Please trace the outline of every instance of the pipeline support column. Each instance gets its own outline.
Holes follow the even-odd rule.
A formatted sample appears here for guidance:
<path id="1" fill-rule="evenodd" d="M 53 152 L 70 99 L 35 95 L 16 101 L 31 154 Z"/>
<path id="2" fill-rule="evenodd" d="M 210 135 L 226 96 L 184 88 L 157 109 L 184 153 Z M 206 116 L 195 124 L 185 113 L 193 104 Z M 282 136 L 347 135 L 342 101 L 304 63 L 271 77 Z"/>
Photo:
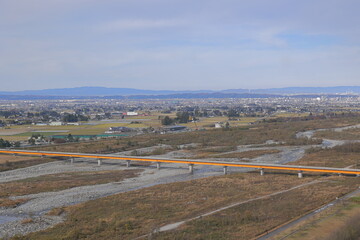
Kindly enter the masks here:
<path id="1" fill-rule="evenodd" d="M 129 167 L 130 167 L 131 163 L 131 161 L 130 160 L 126 160 L 126 166 Z"/>
<path id="2" fill-rule="evenodd" d="M 98 166 L 101 166 L 102 164 L 102 159 L 98 159 Z"/>
<path id="3" fill-rule="evenodd" d="M 298 173 L 298 178 L 303 178 L 303 173 L 304 172 L 300 171 Z"/>
<path id="4" fill-rule="evenodd" d="M 227 168 L 229 167 L 225 166 L 223 168 L 224 175 L 226 175 L 228 173 L 228 169 Z"/>
<path id="5" fill-rule="evenodd" d="M 263 176 L 265 172 L 264 173 L 264 169 L 260 169 L 260 175 Z"/>
<path id="6" fill-rule="evenodd" d="M 160 161 L 159 163 L 158 161 L 156 164 L 157 166 L 158 171 L 159 170 L 161 165 Z"/>
<path id="7" fill-rule="evenodd" d="M 192 174 L 194 173 L 194 164 L 189 164 L 189 173 Z"/>

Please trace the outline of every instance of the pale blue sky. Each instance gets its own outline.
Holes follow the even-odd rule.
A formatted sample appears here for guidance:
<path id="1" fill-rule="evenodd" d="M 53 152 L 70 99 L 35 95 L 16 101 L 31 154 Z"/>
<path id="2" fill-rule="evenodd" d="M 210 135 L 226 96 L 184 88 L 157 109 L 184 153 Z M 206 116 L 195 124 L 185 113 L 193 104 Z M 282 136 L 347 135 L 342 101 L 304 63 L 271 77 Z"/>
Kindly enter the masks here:
<path id="1" fill-rule="evenodd" d="M 297 86 L 324 86 L 359 85 L 360 63 L 360 2 L 353 0 L 207 0 L 54 0 L 0 0 L 0 82 L 2 91 L 89 86 L 122 87 L 149 89 L 193 90 L 198 89 L 261 88 Z"/>

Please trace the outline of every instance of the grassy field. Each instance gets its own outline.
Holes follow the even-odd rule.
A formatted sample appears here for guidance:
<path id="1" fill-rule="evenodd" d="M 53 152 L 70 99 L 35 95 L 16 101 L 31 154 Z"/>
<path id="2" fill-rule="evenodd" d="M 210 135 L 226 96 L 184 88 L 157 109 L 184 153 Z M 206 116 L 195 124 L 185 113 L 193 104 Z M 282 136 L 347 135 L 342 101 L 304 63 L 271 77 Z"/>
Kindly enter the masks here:
<path id="1" fill-rule="evenodd" d="M 256 158 L 263 155 L 270 154 L 275 154 L 281 152 L 280 150 L 274 149 L 270 149 L 266 150 L 255 150 L 240 152 L 223 154 L 217 155 L 212 157 L 221 158 L 249 158 L 251 159 Z"/>
<path id="2" fill-rule="evenodd" d="M 66 126 L 47 126 L 25 125 L 14 125 L 16 126 L 12 126 L 8 129 L 2 128 L 0 128 L 0 138 L 11 141 L 21 141 L 26 140 L 33 134 L 41 134 L 45 136 L 54 135 L 60 135 L 67 134 L 72 130 L 74 130 L 82 126 L 74 126 L 70 125 Z M 59 131 L 69 131 L 68 133 L 64 132 L 56 132 Z M 47 131 L 45 132 L 35 132 L 37 131 Z"/>
<path id="3" fill-rule="evenodd" d="M 285 113 L 279 112 L 281 113 L 277 113 L 273 116 L 278 117 L 304 117 L 309 116 L 309 113 L 291 113 L 283 112 Z"/>
<path id="4" fill-rule="evenodd" d="M 48 133 L 39 133 L 45 136 L 54 135 L 65 135 L 69 134 L 76 135 L 93 135 L 102 134 L 110 128 L 108 127 L 118 127 L 141 128 L 146 128 L 150 127 L 157 128 L 162 127 L 161 122 L 158 118 L 161 116 L 169 116 L 173 118 L 176 117 L 175 114 L 162 114 L 158 113 L 160 114 L 149 116 L 136 116 L 126 117 L 125 122 L 112 123 L 108 123 L 101 121 L 93 122 L 93 125 L 80 125 L 76 126 L 72 125 L 56 126 L 42 126 L 30 125 L 12 126 L 8 129 L 4 128 L 0 129 L 0 138 L 12 141 L 18 141 L 25 140 L 37 131 L 48 131 Z M 213 118 L 200 118 L 199 122 L 195 123 L 191 123 L 181 124 L 191 129 L 203 128 L 207 128 L 209 125 L 213 125 L 217 122 L 223 122 L 228 121 L 228 117 L 215 117 Z M 234 127 L 247 125 L 252 122 L 256 122 L 257 118 L 244 118 L 246 117 L 240 119 L 240 121 L 231 121 L 230 125 Z M 55 132 L 61 130 L 66 130 L 69 132 L 63 133 Z"/>
<path id="5" fill-rule="evenodd" d="M 193 157 L 191 157 L 195 159 L 202 158 L 240 158 L 238 159 L 246 158 L 251 159 L 262 156 L 262 155 L 271 154 L 275 154 L 281 152 L 278 150 L 274 149 L 271 149 L 267 150 L 255 150 L 240 152 L 229 153 L 221 154 L 218 153 L 214 154 L 214 152 L 200 151 L 196 151 L 196 155 Z"/>
<path id="6" fill-rule="evenodd" d="M 360 168 L 360 143 L 352 143 L 339 146 L 335 147 L 331 149 L 322 149 L 318 148 L 310 149 L 306 155 L 303 158 L 296 162 L 296 164 L 301 165 L 317 166 L 328 167 L 343 168 L 347 167 L 354 168 Z"/>
<path id="7" fill-rule="evenodd" d="M 67 145 L 49 146 L 34 148 L 41 150 L 79 152 L 112 152 L 130 150 L 142 147 L 154 146 L 160 144 L 167 144 L 175 147 L 181 144 L 197 143 L 202 148 L 224 146 L 236 146 L 246 144 L 260 144 L 264 143 L 268 140 L 272 140 L 282 142 L 286 145 L 295 145 L 318 144 L 322 142 L 321 140 L 311 140 L 304 138 L 298 140 L 295 136 L 297 132 L 323 128 L 328 128 L 352 125 L 358 123 L 360 119 L 359 117 L 346 117 L 342 118 L 330 119 L 306 120 L 267 123 L 259 123 L 251 126 L 231 128 L 228 130 L 220 129 L 216 129 L 204 131 L 196 131 L 181 133 L 168 134 L 164 135 L 156 134 L 142 135 L 131 137 L 124 137 L 120 139 L 110 139 L 94 142 L 84 142 Z"/>
<path id="8" fill-rule="evenodd" d="M 28 137 L 24 136 L 0 136 L 0 138 L 4 139 L 5 140 L 17 142 L 15 141 L 24 141 L 28 140 Z"/>
<path id="9" fill-rule="evenodd" d="M 47 175 L 10 182 L 4 183 L 0 183 L 0 207 L 13 207 L 18 205 L 18 201 L 8 199 L 9 197 L 14 196 L 18 196 L 38 193 L 43 192 L 47 192 L 58 191 L 75 187 L 87 185 L 102 184 L 110 182 L 118 182 L 123 180 L 127 178 L 132 178 L 138 175 L 142 170 L 137 169 L 135 170 L 109 171 L 85 172 L 76 172 L 56 174 Z"/>
<path id="10" fill-rule="evenodd" d="M 336 183 L 325 182 L 295 190 L 261 200 L 256 201 L 244 204 L 188 223 L 175 231 L 167 232 L 154 235 L 154 239 L 217 239 L 221 240 L 234 239 L 252 239 L 284 223 L 288 220 L 293 219 L 316 208 L 320 205 L 332 200 L 335 197 L 350 189 L 346 186 L 349 180 L 342 180 L 338 179 Z"/>
<path id="11" fill-rule="evenodd" d="M 39 134 L 44 136 L 45 137 L 53 135 L 65 135 L 69 133 L 61 132 L 24 132 L 26 133 L 22 133 L 14 135 L 15 137 L 19 136 L 20 137 L 30 137 L 35 134 Z"/>
<path id="12" fill-rule="evenodd" d="M 116 195 L 65 208 L 68 216 L 65 222 L 47 230 L 31 234 L 20 239 L 132 239 L 150 232 L 163 225 L 190 218 L 232 203 L 245 200 L 283 190 L 314 179 L 310 177 L 299 179 L 294 176 L 270 174 L 263 176 L 250 173 L 246 174 L 236 174 L 161 185 Z M 178 230 L 152 235 L 153 239 L 250 239 L 272 228 L 319 206 L 355 188 L 355 183 L 359 183 L 359 178 L 344 178 L 336 177 L 328 181 L 305 187 L 262 200 L 258 200 L 232 208 L 204 218 L 187 223 Z"/>
<path id="13" fill-rule="evenodd" d="M 54 161 L 54 159 L 50 158 L 33 157 L 29 156 L 20 156 L 4 155 L 0 155 L 0 172 L 3 171 L 14 170 L 12 169 L 22 168 L 43 163 Z"/>
<path id="14" fill-rule="evenodd" d="M 36 131 L 47 131 L 50 133 L 43 133 L 44 136 L 52 135 L 51 130 L 56 135 L 65 135 L 69 134 L 76 135 L 92 135 L 103 134 L 110 127 L 118 127 L 143 128 L 152 127 L 156 129 L 162 126 L 158 117 L 167 115 L 175 118 L 175 114 L 158 114 L 150 116 L 135 116 L 124 118 L 128 122 L 109 123 L 102 121 L 92 121 L 93 125 L 83 125 L 75 126 L 71 125 L 61 126 L 41 126 L 31 125 L 13 126 L 9 129 L 0 129 L 0 138 L 12 141 L 26 140 L 30 136 Z M 179 124 L 194 130 L 197 129 L 209 129 L 213 128 L 214 124 L 218 122 L 229 122 L 231 128 L 242 127 L 247 127 L 251 123 L 257 122 L 260 118 L 248 117 L 240 117 L 239 120 L 229 121 L 228 117 L 211 117 L 207 118 L 200 118 L 198 122 L 191 122 L 183 124 Z M 292 118 L 296 117 L 300 118 L 308 115 L 307 113 L 303 114 L 285 113 L 280 113 L 268 119 L 276 119 L 277 117 L 288 118 Z M 331 125 L 331 127 L 343 126 L 343 124 L 348 125 L 344 122 L 352 122 L 356 123 L 359 121 L 352 121 L 357 117 L 351 117 L 347 118 L 337 118 L 331 122 L 338 122 L 338 124 Z M 56 133 L 60 130 L 67 130 L 67 133 Z M 328 122 L 325 120 L 318 120 L 323 123 Z M 325 129 L 327 125 L 323 125 Z"/>
<path id="15" fill-rule="evenodd" d="M 360 128 L 355 128 L 351 129 L 345 130 L 341 132 L 332 131 L 332 130 L 323 131 L 319 131 L 314 134 L 314 137 L 330 139 L 339 140 L 360 140 Z"/>
<path id="16" fill-rule="evenodd" d="M 184 126 L 185 126 L 192 129 L 198 129 L 202 128 L 211 129 L 215 123 L 222 122 L 229 122 L 230 126 L 233 127 L 246 126 L 250 123 L 256 122 L 259 119 L 257 118 L 243 117 L 239 117 L 239 121 L 237 120 L 233 121 L 229 121 L 227 117 L 213 117 L 211 118 L 200 118 L 198 122 L 194 123 L 195 122 L 191 122 L 183 124 L 178 124 Z"/>
<path id="17" fill-rule="evenodd" d="M 312 218 L 285 231 L 272 238 L 272 240 L 279 239 L 286 236 L 288 237 L 286 239 L 296 240 L 305 239 L 313 240 L 322 239 L 334 240 L 355 239 L 360 239 L 360 195 L 358 195 L 342 202 L 336 206 L 316 215 Z"/>
<path id="18" fill-rule="evenodd" d="M 253 201 L 185 224 L 176 230 L 152 235 L 152 239 L 251 239 L 277 226 L 297 217 L 357 188 L 360 183 L 360 178 L 332 176 L 328 177 L 306 174 L 305 178 L 299 179 L 294 175 L 269 171 L 264 177 L 256 173 L 235 174 L 160 185 L 139 190 L 119 194 L 52 211 L 53 213 L 66 211 L 67 217 L 65 222 L 47 230 L 14 239 L 133 239 L 144 234 L 148 234 L 160 226 L 193 217 L 230 204 L 251 199 L 287 189 L 320 178 L 323 182 L 260 200 Z M 235 150 L 237 145 L 250 144 L 261 144 L 269 140 L 281 142 L 285 145 L 316 144 L 322 140 L 295 139 L 295 134 L 300 131 L 352 125 L 359 123 L 360 117 L 343 117 L 345 118 L 308 120 L 304 119 L 292 121 L 286 119 L 282 122 L 263 122 L 244 127 L 198 131 L 160 135 L 154 134 L 103 140 L 33 148 L 40 150 L 92 153 L 109 153 L 165 144 L 177 149 L 181 144 L 198 143 L 190 151 L 212 155 Z M 333 167 L 343 167 L 354 166 L 360 158 L 360 146 L 345 146 L 332 149 L 311 149 L 296 165 L 313 165 Z M 250 158 L 271 153 L 277 153 L 277 151 L 258 150 L 239 153 L 230 153 L 217 156 L 226 157 Z M 53 176 L 54 180 L 48 179 L 33 183 L 29 180 L 30 187 L 47 189 L 43 184 L 49 181 L 49 187 L 55 187 L 61 176 Z M 11 186 L 2 192 L 17 188 L 22 189 L 22 183 L 13 183 L 18 185 Z M 78 176 L 82 184 L 87 176 Z M 98 130 L 97 126 L 86 126 L 90 129 Z M 168 150 L 157 150 L 162 153 Z"/>

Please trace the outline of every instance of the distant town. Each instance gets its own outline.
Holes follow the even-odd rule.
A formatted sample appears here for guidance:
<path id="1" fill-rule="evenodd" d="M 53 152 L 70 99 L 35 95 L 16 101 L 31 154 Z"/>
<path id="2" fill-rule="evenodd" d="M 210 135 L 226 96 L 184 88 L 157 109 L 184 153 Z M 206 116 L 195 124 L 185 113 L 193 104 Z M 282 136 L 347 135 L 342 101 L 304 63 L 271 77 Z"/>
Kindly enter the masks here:
<path id="1" fill-rule="evenodd" d="M 360 96 L 334 97 L 320 96 L 314 97 L 309 96 L 305 97 L 240 98 L 200 99 L 149 99 L 145 100 L 137 99 L 77 99 L 47 100 L 0 100 L 0 125 L 3 130 L 0 138 L 6 140 L 5 146 L 23 146 L 59 143 L 136 135 L 147 133 L 157 133 L 162 134 L 170 132 L 204 130 L 214 128 L 227 128 L 239 126 L 245 126 L 261 121 L 271 121 L 274 117 L 285 116 L 296 117 L 300 116 L 333 115 L 337 112 L 355 113 L 360 111 Z"/>

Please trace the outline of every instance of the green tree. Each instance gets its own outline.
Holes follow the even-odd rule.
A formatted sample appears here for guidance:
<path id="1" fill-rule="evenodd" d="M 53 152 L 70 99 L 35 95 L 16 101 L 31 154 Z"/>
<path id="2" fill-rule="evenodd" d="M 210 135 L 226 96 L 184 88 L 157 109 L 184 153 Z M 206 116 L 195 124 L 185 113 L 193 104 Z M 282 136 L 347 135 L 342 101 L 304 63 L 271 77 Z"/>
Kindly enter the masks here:
<path id="1" fill-rule="evenodd" d="M 188 112 L 177 112 L 177 121 L 180 123 L 187 123 L 189 122 L 189 118 L 190 116 Z"/>
<path id="2" fill-rule="evenodd" d="M 174 123 L 174 120 L 169 117 L 170 116 L 165 116 L 161 121 L 162 125 L 170 125 Z"/>
<path id="3" fill-rule="evenodd" d="M 228 117 L 239 117 L 240 116 L 238 112 L 234 109 L 230 109 L 227 114 Z"/>
<path id="4" fill-rule="evenodd" d="M 78 122 L 78 116 L 77 118 L 76 114 L 65 114 L 63 118 L 63 121 L 66 122 Z"/>
<path id="5" fill-rule="evenodd" d="M 74 142 L 75 140 L 73 136 L 71 135 L 73 134 L 68 134 L 67 138 L 66 138 L 68 142 Z"/>
<path id="6" fill-rule="evenodd" d="M 35 139 L 34 138 L 30 138 L 28 141 L 29 144 L 34 145 L 35 145 Z"/>
<path id="7" fill-rule="evenodd" d="M 0 147 L 4 148 L 5 147 L 11 147 L 12 145 L 10 142 L 1 138 L 0 139 Z"/>

